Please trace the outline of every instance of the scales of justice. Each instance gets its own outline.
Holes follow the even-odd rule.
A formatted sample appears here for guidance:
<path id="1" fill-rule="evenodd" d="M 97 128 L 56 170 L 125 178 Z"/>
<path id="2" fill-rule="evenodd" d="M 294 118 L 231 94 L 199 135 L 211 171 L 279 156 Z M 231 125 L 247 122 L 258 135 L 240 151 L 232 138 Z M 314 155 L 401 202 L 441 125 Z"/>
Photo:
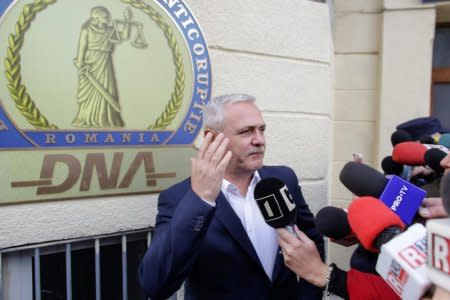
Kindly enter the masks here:
<path id="1" fill-rule="evenodd" d="M 111 20 L 112 25 L 113 29 L 110 36 L 109 40 L 114 43 L 119 43 L 129 39 L 130 37 L 130 31 L 133 26 L 137 29 L 134 39 L 131 41 L 131 45 L 138 48 L 144 48 L 148 45 L 144 37 L 143 30 L 144 25 L 140 22 L 135 21 L 131 20 L 132 16 L 131 10 L 127 7 L 124 12 L 124 20 L 116 19 Z"/>

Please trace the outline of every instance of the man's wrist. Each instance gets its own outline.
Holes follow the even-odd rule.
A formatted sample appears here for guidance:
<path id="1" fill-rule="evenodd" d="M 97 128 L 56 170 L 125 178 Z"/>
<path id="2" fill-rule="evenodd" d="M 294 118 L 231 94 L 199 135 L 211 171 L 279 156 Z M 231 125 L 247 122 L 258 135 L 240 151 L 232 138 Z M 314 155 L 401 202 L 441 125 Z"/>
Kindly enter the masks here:
<path id="1" fill-rule="evenodd" d="M 323 263 L 322 264 L 319 268 L 316 269 L 317 271 L 313 277 L 310 282 L 314 285 L 321 288 L 325 288 L 327 284 L 327 282 L 329 275 L 329 266 Z"/>

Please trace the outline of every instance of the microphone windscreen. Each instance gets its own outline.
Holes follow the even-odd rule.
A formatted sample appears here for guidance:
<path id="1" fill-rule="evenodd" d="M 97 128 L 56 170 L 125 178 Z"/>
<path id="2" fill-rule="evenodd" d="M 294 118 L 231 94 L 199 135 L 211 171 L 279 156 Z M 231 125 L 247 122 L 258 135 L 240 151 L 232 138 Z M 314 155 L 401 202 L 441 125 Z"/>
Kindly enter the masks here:
<path id="1" fill-rule="evenodd" d="M 426 165 L 427 165 L 437 173 L 439 174 L 443 174 L 444 173 L 444 169 L 440 164 L 441 160 L 448 154 L 441 150 L 436 148 L 431 148 L 433 149 L 429 149 L 426 151 L 424 156 Z"/>
<path id="2" fill-rule="evenodd" d="M 414 140 L 413 139 L 410 134 L 406 131 L 402 129 L 397 129 L 391 136 L 391 140 L 392 146 L 394 146 L 402 142 L 410 141 Z"/>
<path id="3" fill-rule="evenodd" d="M 401 164 L 396 163 L 392 158 L 392 156 L 387 156 L 382 160 L 381 165 L 381 166 L 385 174 L 391 175 L 395 175 L 400 176 L 401 173 L 403 172 L 404 166 Z"/>
<path id="4" fill-rule="evenodd" d="M 435 140 L 432 136 L 428 135 L 423 135 L 419 137 L 418 141 L 422 144 L 436 144 L 435 141 Z"/>
<path id="5" fill-rule="evenodd" d="M 424 156 L 427 149 L 423 144 L 416 142 L 403 142 L 394 146 L 392 153 L 392 157 L 394 161 L 400 164 L 412 165 L 415 166 L 420 165 L 424 165 L 425 161 Z"/>
<path id="6" fill-rule="evenodd" d="M 439 138 L 438 144 L 442 145 L 448 148 L 450 148 L 450 133 L 444 133 L 446 134 L 441 134 Z"/>
<path id="7" fill-rule="evenodd" d="M 354 194 L 358 196 L 372 196 L 378 198 L 382 193 L 388 181 L 383 174 L 374 169 L 367 165 L 360 163 L 350 161 L 346 163 L 340 173 L 339 179 L 347 189 L 348 189 Z"/>
<path id="8" fill-rule="evenodd" d="M 441 191 L 441 196 L 445 210 L 446 210 L 448 215 L 450 216 L 450 172 L 448 173 L 442 177 L 441 182 L 441 187 L 440 185 Z"/>
<path id="9" fill-rule="evenodd" d="M 344 238 L 348 236 L 352 233 L 350 226 L 347 219 L 347 212 L 341 208 L 330 206 L 326 206 L 319 210 L 315 217 L 315 221 L 316 227 L 319 233 L 329 238 L 336 239 L 340 239 Z"/>
<path id="10" fill-rule="evenodd" d="M 379 252 L 379 245 L 375 245 L 375 241 L 383 232 L 392 228 L 398 228 L 402 229 L 406 226 L 397 215 L 382 202 L 374 197 L 367 196 L 354 199 L 348 209 L 348 220 L 352 230 L 365 249 L 374 252 Z"/>
<path id="11" fill-rule="evenodd" d="M 286 185 L 278 178 L 270 177 L 261 180 L 256 184 L 254 192 L 254 197 L 266 223 L 275 228 L 285 227 L 294 223 L 296 215 L 296 206 L 292 196 L 289 192 Z"/>

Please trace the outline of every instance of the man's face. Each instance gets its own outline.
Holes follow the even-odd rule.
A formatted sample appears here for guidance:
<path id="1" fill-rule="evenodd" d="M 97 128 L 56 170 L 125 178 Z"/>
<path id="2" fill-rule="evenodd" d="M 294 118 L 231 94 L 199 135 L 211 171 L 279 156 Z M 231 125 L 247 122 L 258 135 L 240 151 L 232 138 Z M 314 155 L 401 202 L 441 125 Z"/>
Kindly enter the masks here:
<path id="1" fill-rule="evenodd" d="M 232 157 L 226 171 L 234 174 L 239 173 L 250 173 L 262 167 L 265 148 L 265 139 L 264 132 L 266 127 L 260 111 L 254 103 L 248 102 L 240 102 L 225 105 L 224 110 L 224 121 L 223 132 L 225 136 L 229 138 L 229 148 L 232 153 Z"/>
<path id="2" fill-rule="evenodd" d="M 441 167 L 443 167 L 445 170 L 445 174 L 449 173 L 450 171 L 450 153 L 448 154 L 443 158 L 445 159 L 442 159 L 440 163 Z"/>

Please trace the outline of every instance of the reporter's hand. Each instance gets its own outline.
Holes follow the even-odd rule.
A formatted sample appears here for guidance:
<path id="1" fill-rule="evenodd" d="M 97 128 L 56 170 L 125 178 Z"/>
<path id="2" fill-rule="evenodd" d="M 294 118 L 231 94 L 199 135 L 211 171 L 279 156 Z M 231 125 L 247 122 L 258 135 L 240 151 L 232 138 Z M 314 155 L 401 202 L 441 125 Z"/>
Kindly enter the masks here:
<path id="1" fill-rule="evenodd" d="M 314 242 L 309 238 L 295 226 L 296 237 L 290 233 L 286 228 L 277 228 L 278 239 L 284 259 L 285 265 L 299 276 L 314 285 L 320 287 L 324 287 L 326 283 L 326 279 L 328 271 L 328 267 L 322 260 Z"/>
<path id="2" fill-rule="evenodd" d="M 192 189 L 198 196 L 204 200 L 214 203 L 220 191 L 226 168 L 231 158 L 231 151 L 227 150 L 229 140 L 220 132 L 213 141 L 213 136 L 209 131 L 206 135 L 204 140 L 201 145 L 196 157 L 191 159 L 192 165 L 191 183 Z"/>

